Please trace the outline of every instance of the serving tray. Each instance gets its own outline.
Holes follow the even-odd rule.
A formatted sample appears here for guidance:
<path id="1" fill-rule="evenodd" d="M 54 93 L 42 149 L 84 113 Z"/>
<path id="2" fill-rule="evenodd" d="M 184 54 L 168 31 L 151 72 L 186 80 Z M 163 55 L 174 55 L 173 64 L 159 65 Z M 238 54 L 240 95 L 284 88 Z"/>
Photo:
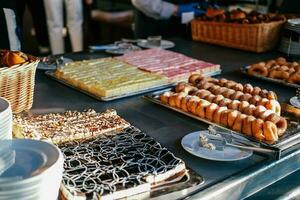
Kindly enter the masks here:
<path id="1" fill-rule="evenodd" d="M 186 112 L 178 108 L 173 107 L 160 101 L 159 96 L 163 93 L 171 89 L 165 89 L 165 90 L 154 92 L 150 94 L 145 95 L 144 98 L 152 102 L 165 107 L 198 120 L 210 125 L 214 125 L 220 128 L 230 132 L 246 139 L 254 146 L 258 146 L 262 148 L 266 148 L 272 150 L 274 154 L 273 156 L 277 159 L 284 155 L 284 152 L 289 152 L 286 150 L 290 150 L 290 148 L 294 147 L 299 144 L 300 146 L 300 117 L 296 116 L 285 110 L 286 106 L 281 107 L 283 111 L 282 116 L 288 120 L 288 127 L 284 135 L 275 143 L 269 143 L 266 141 L 259 141 L 252 137 L 247 136 L 241 133 L 237 132 L 205 119 L 188 112 Z"/>
<path id="2" fill-rule="evenodd" d="M 127 97 L 135 96 L 136 95 L 143 94 L 155 91 L 160 90 L 174 86 L 175 83 L 167 83 L 167 84 L 155 87 L 149 88 L 142 90 L 125 94 L 116 96 L 106 97 L 101 97 L 89 92 L 82 89 L 71 84 L 64 80 L 60 79 L 55 76 L 53 71 L 46 71 L 45 74 L 49 77 L 61 83 L 78 91 L 94 98 L 101 101 L 110 101 Z M 221 74 L 221 70 L 217 71 L 211 72 L 205 74 L 205 76 L 213 76 Z"/>
<path id="3" fill-rule="evenodd" d="M 258 79 L 267 81 L 272 82 L 274 83 L 283 85 L 295 88 L 299 88 L 300 86 L 300 85 L 289 83 L 285 81 L 277 79 L 275 79 L 267 77 L 256 75 L 252 75 L 247 72 L 250 67 L 251 66 L 247 66 L 245 67 L 241 67 L 240 69 L 242 73 L 248 76 L 253 77 Z"/>
<path id="4" fill-rule="evenodd" d="M 143 191 L 143 185 L 148 183 L 145 178 L 154 174 L 159 175 L 170 170 L 175 169 L 182 165 L 183 161 L 168 150 L 144 132 L 133 126 L 131 126 L 115 134 L 104 134 L 95 139 L 77 142 L 78 141 L 63 144 L 59 146 L 65 158 L 63 181 L 64 186 L 61 189 L 61 196 L 64 200 L 68 187 L 80 190 L 81 186 L 86 186 L 91 192 L 85 193 L 86 197 L 91 194 L 98 195 L 98 191 L 93 189 L 97 186 L 100 190 L 99 193 L 104 198 L 108 196 L 112 197 L 116 197 L 120 191 L 128 192 L 124 198 L 137 199 L 141 198 L 145 199 L 155 198 L 172 193 L 199 186 L 204 183 L 204 179 L 194 171 L 186 168 L 182 174 L 174 174 L 174 180 L 166 180 L 162 182 L 158 182 L 155 186 L 151 185 L 150 190 Z M 130 197 L 130 190 L 142 189 L 141 193 L 135 192 L 134 196 Z M 84 182 L 86 180 L 92 181 L 95 185 L 85 185 Z"/>

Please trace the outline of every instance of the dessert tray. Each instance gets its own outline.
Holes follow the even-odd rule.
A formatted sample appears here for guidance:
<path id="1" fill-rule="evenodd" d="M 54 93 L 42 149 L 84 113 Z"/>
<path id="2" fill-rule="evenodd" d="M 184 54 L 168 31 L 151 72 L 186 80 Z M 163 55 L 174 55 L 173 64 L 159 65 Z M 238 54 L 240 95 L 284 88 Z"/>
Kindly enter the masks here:
<path id="1" fill-rule="evenodd" d="M 268 77 L 256 75 L 252 75 L 247 72 L 250 67 L 251 66 L 247 66 L 245 67 L 241 67 L 240 69 L 242 73 L 248 76 L 253 77 L 258 79 L 263 80 L 274 83 L 283 85 L 295 88 L 299 88 L 300 86 L 300 85 L 289 83 L 285 81 L 279 79 L 275 79 Z"/>
<path id="2" fill-rule="evenodd" d="M 182 191 L 182 190 L 195 188 L 204 182 L 203 178 L 191 170 L 187 169 L 183 161 L 142 131 L 133 126 L 117 114 L 115 110 L 108 110 L 100 113 L 90 109 L 82 112 L 76 111 L 67 111 L 63 113 L 50 113 L 37 115 L 30 113 L 29 116 L 23 115 L 14 115 L 14 136 L 37 140 L 41 140 L 56 144 L 60 149 L 64 157 L 64 167 L 63 180 L 60 191 L 61 199 L 115 199 L 126 198 L 137 194 L 136 198 L 152 198 Z"/>
<path id="3" fill-rule="evenodd" d="M 285 110 L 285 106 L 282 107 L 282 116 L 286 118 L 288 122 L 288 126 L 286 131 L 284 135 L 279 138 L 275 143 L 270 143 L 266 141 L 257 141 L 254 137 L 250 137 L 244 134 L 234 131 L 223 126 L 210 121 L 206 119 L 193 114 L 182 110 L 178 108 L 174 107 L 162 102 L 159 97 L 162 94 L 167 91 L 170 91 L 170 89 L 165 89 L 165 90 L 154 92 L 150 94 L 145 95 L 144 98 L 154 103 L 162 106 L 185 115 L 210 125 L 213 125 L 227 132 L 232 133 L 233 136 L 239 136 L 245 139 L 249 146 L 256 147 L 262 149 L 270 150 L 270 154 L 266 153 L 277 159 L 278 159 L 282 156 L 287 152 L 291 150 L 300 143 L 300 120 L 299 116 L 295 116 L 294 114 L 290 113 L 289 109 Z"/>
<path id="4" fill-rule="evenodd" d="M 92 141 L 77 143 L 65 144 L 60 147 L 65 157 L 65 165 L 64 163 L 65 172 L 63 176 L 63 185 L 61 189 L 62 195 L 67 199 L 71 199 L 75 196 L 96 197 L 106 199 L 117 199 L 139 194 L 138 198 L 152 198 L 166 194 L 171 191 L 173 192 L 185 189 L 203 183 L 203 179 L 199 176 L 195 176 L 195 172 L 191 173 L 185 170 L 184 163 L 165 148 L 164 148 L 157 142 L 135 127 L 132 126 L 115 135 L 100 137 Z"/>
<path id="5" fill-rule="evenodd" d="M 94 98 L 101 101 L 110 101 L 119 99 L 133 96 L 146 93 L 152 92 L 158 90 L 162 90 L 162 89 L 171 87 L 173 84 L 169 83 L 163 84 L 165 85 L 156 86 L 151 88 L 147 88 L 134 92 L 132 92 L 125 94 L 115 96 L 105 97 L 99 96 L 90 92 L 86 90 L 84 90 L 78 87 L 73 85 L 62 79 L 57 78 L 54 74 L 53 71 L 46 71 L 45 74 L 52 79 L 58 81 L 58 82 L 63 84 L 78 91 Z"/>

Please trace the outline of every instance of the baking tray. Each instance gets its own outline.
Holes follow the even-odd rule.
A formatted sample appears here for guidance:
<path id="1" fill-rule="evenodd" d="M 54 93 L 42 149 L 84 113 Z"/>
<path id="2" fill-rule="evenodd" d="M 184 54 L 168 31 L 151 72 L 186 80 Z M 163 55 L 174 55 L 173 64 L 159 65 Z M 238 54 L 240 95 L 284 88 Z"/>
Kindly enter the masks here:
<path id="1" fill-rule="evenodd" d="M 245 66 L 247 67 L 241 67 L 240 69 L 242 73 L 248 76 L 257 78 L 258 79 L 267 81 L 272 82 L 274 83 L 283 85 L 295 88 L 299 88 L 300 86 L 300 85 L 289 83 L 282 80 L 270 78 L 268 77 L 261 76 L 248 74 L 247 70 L 251 67 L 249 66 Z"/>
<path id="2" fill-rule="evenodd" d="M 199 117 L 191 113 L 186 112 L 178 108 L 172 107 L 167 104 L 163 103 L 159 100 L 159 95 L 166 91 L 168 91 L 171 89 L 165 89 L 165 90 L 154 92 L 150 94 L 145 95 L 144 98 L 152 102 L 168 108 L 175 111 L 193 118 L 208 124 L 213 125 L 214 125 L 223 129 L 231 132 L 248 140 L 251 144 L 255 146 L 259 146 L 262 148 L 267 148 L 274 151 L 275 155 L 273 156 L 277 159 L 284 155 L 284 152 L 287 152 L 288 149 L 294 147 L 299 144 L 300 146 L 300 117 L 292 114 L 284 110 L 285 106 L 281 109 L 283 109 L 282 116 L 288 119 L 288 126 L 287 130 L 283 136 L 275 143 L 269 143 L 265 141 L 257 141 L 255 138 L 247 136 L 241 133 L 232 130 L 227 128 L 220 125 Z"/>
<path id="3" fill-rule="evenodd" d="M 46 71 L 45 74 L 49 77 L 61 83 L 74 89 L 78 91 L 94 98 L 101 101 L 110 101 L 123 98 L 141 94 L 152 92 L 158 90 L 160 90 L 174 86 L 175 83 L 168 83 L 164 85 L 159 86 L 138 91 L 116 96 L 108 97 L 100 97 L 94 94 L 84 90 L 71 84 L 64 80 L 60 79 L 55 76 L 53 71 Z M 221 74 L 221 70 L 217 71 L 211 72 L 208 73 L 205 73 L 205 76 L 213 76 Z"/>

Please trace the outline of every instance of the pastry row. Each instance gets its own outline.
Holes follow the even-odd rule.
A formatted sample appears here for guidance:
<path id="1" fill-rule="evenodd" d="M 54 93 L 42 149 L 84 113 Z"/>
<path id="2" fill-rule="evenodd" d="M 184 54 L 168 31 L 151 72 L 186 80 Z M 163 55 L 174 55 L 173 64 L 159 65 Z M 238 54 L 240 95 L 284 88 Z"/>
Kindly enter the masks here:
<path id="1" fill-rule="evenodd" d="M 265 62 L 261 62 L 251 65 L 249 69 L 248 68 L 248 73 L 251 75 L 255 75 L 272 78 L 273 79 L 277 79 L 285 81 L 293 84 L 297 84 L 300 85 L 300 61 L 296 62 L 290 62 L 286 61 L 286 59 L 282 57 L 278 57 L 280 58 L 270 60 Z"/>
<path id="2" fill-rule="evenodd" d="M 252 136 L 259 140 L 264 140 L 272 142 L 278 141 L 278 137 L 283 135 L 287 128 L 287 122 L 285 118 L 280 116 L 280 105 L 276 99 L 269 99 L 256 95 L 250 97 L 249 93 L 244 93 L 240 91 L 231 92 L 227 92 L 233 90 L 223 86 L 224 92 L 220 91 L 223 87 L 213 88 L 217 84 L 212 84 L 208 87 L 204 88 L 199 85 L 196 87 L 188 83 L 180 83 L 175 86 L 174 91 L 169 91 L 164 93 L 160 96 L 160 100 L 164 103 L 168 104 L 173 107 L 179 108 L 186 112 L 190 112 L 202 118 L 204 118 L 210 121 L 229 128 L 235 131 L 243 133 L 249 136 Z M 200 82 L 204 82 L 207 78 L 202 78 Z M 190 81 L 192 81 L 193 77 L 190 77 Z M 249 97 L 248 100 L 243 98 Z M 207 82 L 212 79 L 209 78 Z M 226 92 L 224 88 L 228 89 Z"/>

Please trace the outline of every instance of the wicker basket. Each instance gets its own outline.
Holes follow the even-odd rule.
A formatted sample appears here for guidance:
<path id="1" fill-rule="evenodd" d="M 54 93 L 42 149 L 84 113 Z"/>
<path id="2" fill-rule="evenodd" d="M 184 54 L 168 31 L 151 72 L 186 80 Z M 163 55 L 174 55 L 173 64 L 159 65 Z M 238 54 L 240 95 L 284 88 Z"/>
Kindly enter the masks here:
<path id="1" fill-rule="evenodd" d="M 201 21 L 196 19 L 192 21 L 191 25 L 192 29 L 192 36 L 193 40 L 234 48 L 256 52 L 263 52 L 271 50 L 275 48 L 279 40 L 280 36 L 280 32 L 285 22 L 284 20 L 275 22 L 255 24 L 239 24 L 235 23 L 215 22 Z"/>
<path id="2" fill-rule="evenodd" d="M 33 102 L 34 87 L 35 81 L 35 74 L 37 65 L 39 61 L 37 61 L 21 64 L 23 65 L 15 65 L 9 68 L 0 68 L 0 96 L 6 98 L 10 102 L 12 109 L 13 113 L 19 113 L 25 110 L 29 110 L 32 106 Z"/>

